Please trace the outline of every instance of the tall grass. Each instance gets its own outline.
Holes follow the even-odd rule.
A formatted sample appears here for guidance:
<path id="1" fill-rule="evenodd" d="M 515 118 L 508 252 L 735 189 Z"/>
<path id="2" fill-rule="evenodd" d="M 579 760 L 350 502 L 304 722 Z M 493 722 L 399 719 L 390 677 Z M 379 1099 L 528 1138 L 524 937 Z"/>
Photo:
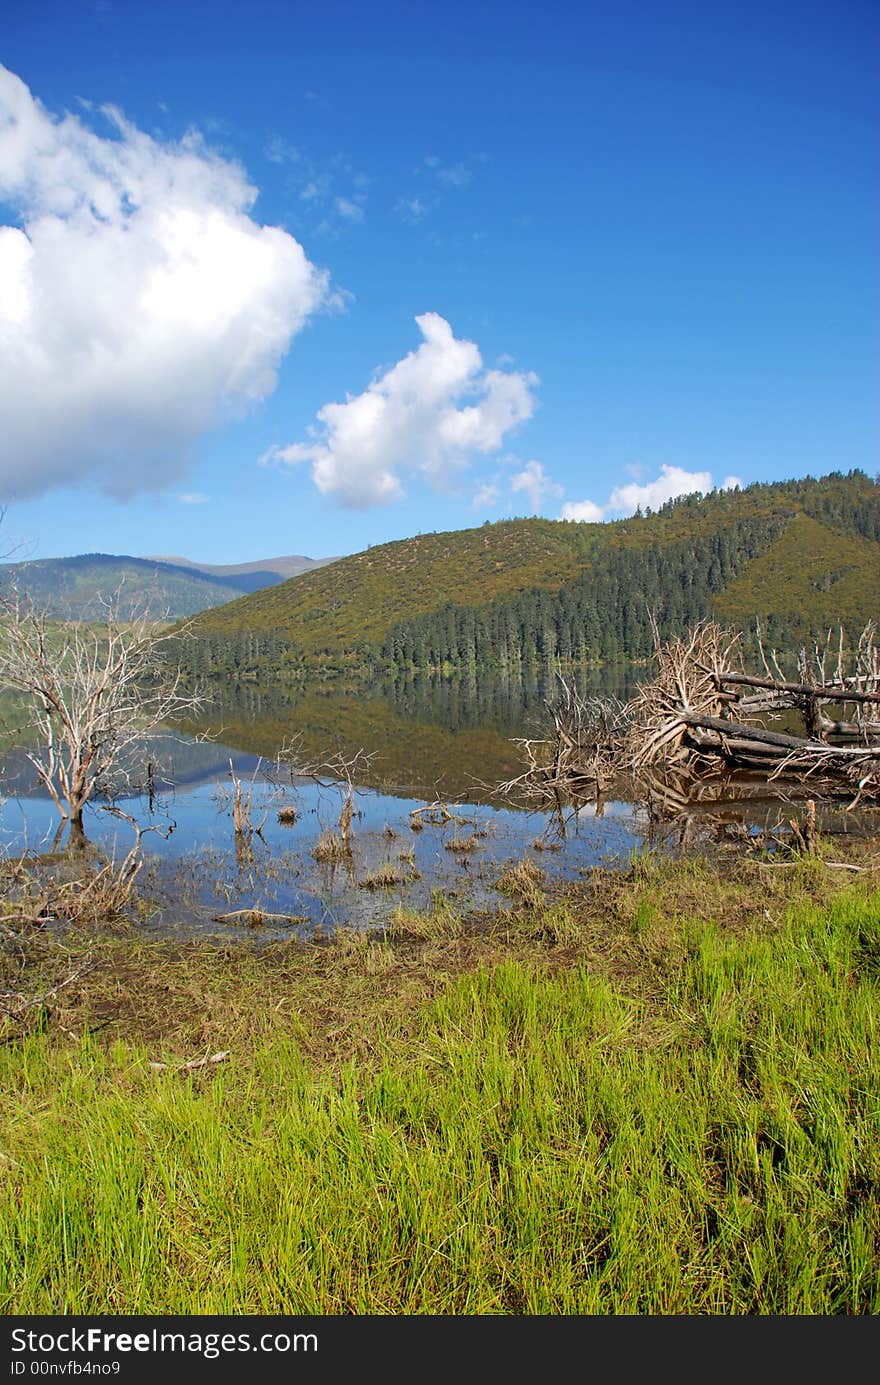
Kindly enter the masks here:
<path id="1" fill-rule="evenodd" d="M 0 1309 L 7 1313 L 851 1314 L 880 1312 L 880 1064 L 877 1028 L 880 969 L 880 896 L 849 889 L 823 908 L 800 899 L 775 925 L 735 932 L 690 917 L 642 993 L 581 963 L 550 969 L 516 957 L 462 974 L 425 1007 L 408 1034 L 391 1026 L 372 1063 L 354 1058 L 333 1069 L 305 1058 L 295 1029 L 266 1031 L 227 1064 L 189 1072 L 149 1070 L 144 1050 L 120 1043 L 101 1048 L 92 1037 L 67 1050 L 39 1033 L 0 1053 Z"/>

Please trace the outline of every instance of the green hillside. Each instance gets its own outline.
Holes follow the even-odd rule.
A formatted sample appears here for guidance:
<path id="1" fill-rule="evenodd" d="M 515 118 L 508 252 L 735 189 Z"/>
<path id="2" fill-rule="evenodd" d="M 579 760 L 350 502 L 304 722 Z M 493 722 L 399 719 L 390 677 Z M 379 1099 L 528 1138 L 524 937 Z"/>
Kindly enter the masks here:
<path id="1" fill-rule="evenodd" d="M 880 545 L 876 542 L 832 529 L 803 514 L 795 515 L 779 538 L 715 599 L 715 610 L 721 619 L 738 623 L 754 620 L 757 615 L 770 638 L 776 638 L 787 630 L 796 630 L 805 635 L 812 629 L 836 628 L 840 624 L 851 630 L 861 629 L 869 617 L 880 619 Z"/>
<path id="2" fill-rule="evenodd" d="M 231 633 L 240 630 L 281 633 L 294 640 L 307 655 L 352 650 L 365 643 L 379 643 L 402 611 L 412 615 L 432 612 L 450 601 L 459 604 L 545 583 L 551 587 L 580 570 L 589 545 L 588 526 L 573 526 L 535 519 L 508 521 L 471 530 L 426 535 L 378 546 L 234 603 L 225 619 L 220 611 L 198 623 L 203 631 Z"/>
<path id="3" fill-rule="evenodd" d="M 375 548 L 203 614 L 196 620 L 196 635 L 216 651 L 250 645 L 258 667 L 260 639 L 284 643 L 287 662 L 331 673 L 373 665 L 394 668 L 519 667 L 557 657 L 583 661 L 646 657 L 652 649 L 651 611 L 667 634 L 713 612 L 750 629 L 760 614 L 776 639 L 794 641 L 838 618 L 857 626 L 877 614 L 880 573 L 880 486 L 861 472 L 678 498 L 658 511 L 603 525 L 521 518 L 450 533 L 425 535 Z"/>

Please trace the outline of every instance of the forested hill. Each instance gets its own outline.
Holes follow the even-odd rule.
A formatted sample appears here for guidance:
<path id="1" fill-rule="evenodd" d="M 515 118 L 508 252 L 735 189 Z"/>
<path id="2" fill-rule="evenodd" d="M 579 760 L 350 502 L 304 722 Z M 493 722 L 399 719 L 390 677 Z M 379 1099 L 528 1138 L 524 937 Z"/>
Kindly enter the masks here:
<path id="1" fill-rule="evenodd" d="M 770 640 L 786 647 L 841 621 L 853 631 L 880 614 L 880 485 L 860 471 L 677 498 L 656 511 L 605 524 L 519 519 L 386 544 L 205 613 L 196 619 L 192 657 L 203 673 L 245 674 L 276 663 L 335 672 L 381 666 L 389 669 L 491 667 L 512 669 L 558 657 L 586 661 L 645 657 L 651 651 L 651 611 L 666 636 L 711 613 L 751 630 L 757 616 Z"/>

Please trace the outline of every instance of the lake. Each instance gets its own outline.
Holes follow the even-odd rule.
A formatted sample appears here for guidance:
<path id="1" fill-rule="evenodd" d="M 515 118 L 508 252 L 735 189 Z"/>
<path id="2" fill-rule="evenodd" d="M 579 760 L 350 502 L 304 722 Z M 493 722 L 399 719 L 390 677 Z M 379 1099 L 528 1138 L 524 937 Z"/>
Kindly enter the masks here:
<path id="1" fill-rule="evenodd" d="M 259 912 L 259 937 L 309 936 L 345 925 L 367 927 L 379 924 L 397 907 L 427 909 L 438 891 L 463 908 L 491 908 L 503 901 L 496 884 L 511 865 L 527 856 L 552 879 L 586 874 L 595 866 L 622 867 L 647 843 L 662 851 L 741 841 L 782 821 L 793 808 L 742 776 L 707 786 L 694 809 L 653 820 L 626 785 L 618 785 L 601 807 L 593 803 L 559 816 L 518 810 L 498 788 L 525 768 L 517 738 L 544 734 L 553 679 L 450 681 L 423 679 L 346 692 L 325 683 L 298 689 L 224 689 L 201 722 L 150 743 L 152 792 L 122 795 L 115 805 L 149 830 L 143 840 L 147 863 L 139 882 L 144 903 L 139 924 L 145 931 L 230 938 L 254 933 Z M 19 748 L 0 758 L 0 840 L 7 855 L 47 852 L 55 844 L 60 819 Z M 103 850 L 121 859 L 134 839 L 130 824 L 95 804 L 86 811 L 86 836 Z M 351 855 L 333 865 L 315 860 L 316 843 L 336 827 L 349 790 L 333 764 L 352 765 Z M 605 669 L 584 692 L 628 697 L 639 671 Z M 824 807 L 822 831 L 858 831 L 860 822 L 838 803 Z M 233 830 L 234 779 L 249 807 L 250 833 Z M 293 771 L 305 764 L 315 771 L 306 777 Z M 437 802 L 448 814 L 424 811 Z"/>

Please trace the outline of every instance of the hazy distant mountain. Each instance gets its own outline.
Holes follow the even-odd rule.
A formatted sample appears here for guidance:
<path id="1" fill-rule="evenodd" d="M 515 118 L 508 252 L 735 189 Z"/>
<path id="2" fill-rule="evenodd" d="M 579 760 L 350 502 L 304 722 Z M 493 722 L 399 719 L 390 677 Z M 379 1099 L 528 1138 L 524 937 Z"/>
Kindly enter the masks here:
<path id="1" fill-rule="evenodd" d="M 317 560 L 301 555 L 287 555 L 240 564 L 216 565 L 195 562 L 177 555 L 143 555 L 146 559 L 185 568 L 192 569 L 215 576 L 234 576 L 268 572 L 276 574 L 283 579 L 289 578 L 336 561 L 335 557 Z"/>
<path id="2" fill-rule="evenodd" d="M 119 591 L 119 614 L 125 617 L 146 607 L 153 617 L 174 619 L 189 616 L 281 582 L 331 560 L 315 560 L 294 556 L 237 565 L 200 567 L 184 559 L 141 558 L 126 555 L 86 554 L 72 557 L 0 564 L 0 591 L 13 585 L 36 606 L 56 618 L 95 619 L 102 615 L 102 603 Z"/>

